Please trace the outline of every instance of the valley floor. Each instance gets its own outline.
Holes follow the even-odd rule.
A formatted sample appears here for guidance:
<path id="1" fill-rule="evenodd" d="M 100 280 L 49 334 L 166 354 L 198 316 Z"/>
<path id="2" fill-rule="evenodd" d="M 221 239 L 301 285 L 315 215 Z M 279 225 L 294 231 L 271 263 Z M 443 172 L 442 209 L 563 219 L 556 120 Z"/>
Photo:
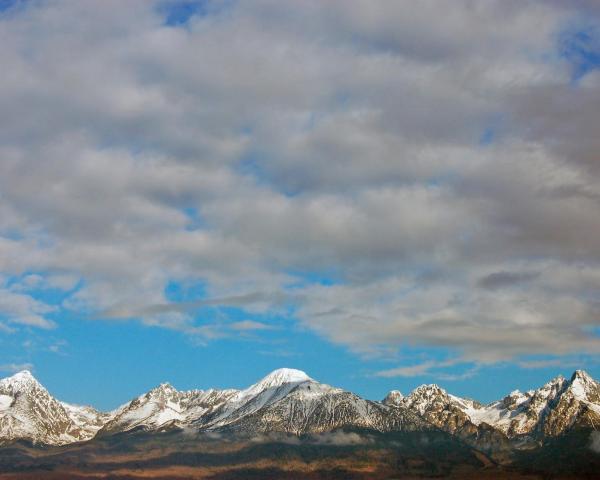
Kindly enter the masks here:
<path id="1" fill-rule="evenodd" d="M 388 480 L 397 479 L 496 479 L 543 480 L 600 479 L 600 471 L 591 464 L 576 474 L 536 470 L 512 465 L 499 465 L 484 454 L 465 445 L 449 440 L 446 434 L 388 434 L 379 437 L 372 434 L 363 435 L 361 444 L 347 445 L 320 444 L 316 441 L 293 443 L 293 439 L 286 441 L 268 439 L 200 441 L 170 433 L 159 435 L 125 435 L 64 447 L 37 448 L 26 444 L 17 444 L 0 449 L 0 480 L 94 480 L 98 479 L 125 480 L 162 479 L 166 480 L 203 479 L 209 480 L 274 479 Z"/>

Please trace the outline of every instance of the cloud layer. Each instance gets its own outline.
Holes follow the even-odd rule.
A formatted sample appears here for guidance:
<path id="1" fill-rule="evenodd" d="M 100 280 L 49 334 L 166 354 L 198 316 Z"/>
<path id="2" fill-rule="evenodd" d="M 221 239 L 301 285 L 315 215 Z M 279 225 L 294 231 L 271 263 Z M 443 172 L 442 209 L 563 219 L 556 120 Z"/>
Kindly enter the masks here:
<path id="1" fill-rule="evenodd" d="M 456 2 L 316 1 L 285 3 L 265 0 L 211 3 L 178 26 L 165 25 L 165 12 L 174 2 L 62 1 L 19 3 L 0 14 L 0 160 L 0 328 L 56 327 L 56 315 L 65 310 L 107 319 L 135 318 L 147 324 L 186 331 L 206 340 L 228 333 L 197 321 L 193 312 L 210 305 L 236 306 L 250 315 L 227 329 L 254 332 L 271 328 L 250 318 L 254 313 L 293 312 L 298 323 L 361 354 L 380 354 L 410 345 L 440 347 L 464 362 L 497 362 L 534 354 L 597 353 L 600 297 L 600 146 L 596 130 L 600 119 L 600 71 L 595 61 L 600 51 L 600 13 L 593 2 L 511 1 Z M 172 304 L 164 292 L 169 282 L 205 286 L 205 297 L 194 303 Z M 62 291 L 61 304 L 43 301 L 39 291 Z"/>

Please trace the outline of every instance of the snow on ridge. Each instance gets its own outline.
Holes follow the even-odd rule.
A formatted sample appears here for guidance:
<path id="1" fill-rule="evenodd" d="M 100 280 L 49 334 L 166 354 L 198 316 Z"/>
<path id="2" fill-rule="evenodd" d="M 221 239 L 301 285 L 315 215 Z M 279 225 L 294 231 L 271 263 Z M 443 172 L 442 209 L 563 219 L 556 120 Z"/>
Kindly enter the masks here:
<path id="1" fill-rule="evenodd" d="M 306 373 L 299 370 L 285 368 L 274 370 L 258 382 L 245 389 L 238 392 L 224 405 L 222 410 L 212 423 L 215 426 L 221 426 L 248 415 L 257 411 L 266 405 L 277 401 L 287 395 L 298 386 L 307 382 L 314 382 Z"/>
<path id="2" fill-rule="evenodd" d="M 16 373 L 11 376 L 4 378 L 0 380 L 0 386 L 5 387 L 11 386 L 16 389 L 24 388 L 31 385 L 36 385 L 41 387 L 41 385 L 35 378 L 29 370 L 23 370 Z"/>
<path id="3" fill-rule="evenodd" d="M 97 412 L 91 407 L 82 407 L 61 402 L 62 409 L 53 404 L 54 400 L 27 370 L 0 381 L 0 420 L 7 419 L 25 405 L 22 400 L 18 409 L 14 404 L 17 393 L 25 392 L 45 410 L 39 418 L 41 426 L 46 412 L 61 420 L 73 422 L 63 431 L 57 431 L 39 441 L 61 444 L 92 438 L 99 429 L 108 432 L 126 431 L 138 425 L 153 431 L 162 425 L 189 426 L 210 430 L 228 425 L 251 424 L 254 414 L 263 415 L 265 411 L 278 413 L 277 422 L 284 422 L 291 412 L 304 418 L 318 406 L 331 408 L 329 395 L 346 394 L 344 390 L 316 382 L 303 371 L 283 367 L 274 371 L 244 390 L 201 390 L 179 391 L 167 383 L 163 383 L 110 413 Z M 584 404 L 590 408 L 582 414 L 595 421 L 595 415 L 600 415 L 600 386 L 587 373 L 577 370 L 569 380 L 559 376 L 537 389 L 523 393 L 515 390 L 502 399 L 485 406 L 474 401 L 449 394 L 436 384 L 422 385 L 405 397 L 398 391 L 391 391 L 382 403 L 370 402 L 354 395 L 339 397 L 345 406 L 351 405 L 355 415 L 367 424 L 374 419 L 373 412 L 399 413 L 398 409 L 386 405 L 401 407 L 436 420 L 443 426 L 449 421 L 448 412 L 462 411 L 464 415 L 456 417 L 477 426 L 486 423 L 510 436 L 537 434 L 541 425 L 549 425 L 553 432 L 558 432 L 562 425 L 571 425 L 580 414 L 577 405 Z M 572 414 L 560 413 L 559 424 L 546 421 L 559 400 L 563 402 L 575 401 Z M 24 429 L 26 425 L 8 424 L 14 438 L 18 428 Z M 273 418 L 265 416 L 268 426 Z M 38 435 L 37 431 L 31 430 L 31 435 Z M 4 440 L 0 431 L 0 443 Z"/>
<path id="4" fill-rule="evenodd" d="M 287 383 L 296 383 L 313 380 L 306 373 L 300 370 L 287 368 L 281 368 L 271 372 L 254 385 L 267 388 L 281 385 Z"/>
<path id="5" fill-rule="evenodd" d="M 12 404 L 14 400 L 12 396 L 0 394 L 0 411 L 8 410 Z"/>

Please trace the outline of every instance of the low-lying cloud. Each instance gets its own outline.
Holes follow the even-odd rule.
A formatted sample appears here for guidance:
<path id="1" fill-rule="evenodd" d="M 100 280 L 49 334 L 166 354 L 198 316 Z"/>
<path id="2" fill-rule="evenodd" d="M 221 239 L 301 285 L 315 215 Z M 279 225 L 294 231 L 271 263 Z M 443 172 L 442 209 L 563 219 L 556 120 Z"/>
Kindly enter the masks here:
<path id="1" fill-rule="evenodd" d="M 355 432 L 347 432 L 339 430 L 310 436 L 309 441 L 318 445 L 339 446 L 361 445 L 374 443 L 373 437 L 369 435 L 362 435 Z"/>
<path id="2" fill-rule="evenodd" d="M 590 443 L 589 448 L 593 451 L 597 453 L 600 453 L 600 432 L 596 431 L 592 431 L 590 435 Z"/>

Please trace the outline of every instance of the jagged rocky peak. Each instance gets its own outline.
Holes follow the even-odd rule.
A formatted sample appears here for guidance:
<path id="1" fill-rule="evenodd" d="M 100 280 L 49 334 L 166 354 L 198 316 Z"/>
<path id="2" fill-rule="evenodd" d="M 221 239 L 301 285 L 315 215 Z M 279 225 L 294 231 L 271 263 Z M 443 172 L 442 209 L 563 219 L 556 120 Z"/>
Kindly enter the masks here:
<path id="1" fill-rule="evenodd" d="M 450 402 L 450 398 L 445 390 L 435 384 L 430 384 L 428 385 L 421 385 L 414 390 L 406 397 L 402 398 L 402 404 L 407 407 L 415 410 L 422 415 L 433 407 L 439 409 Z"/>
<path id="2" fill-rule="evenodd" d="M 163 391 L 172 392 L 177 390 L 171 385 L 171 384 L 167 382 L 163 382 L 152 390 L 157 391 Z"/>
<path id="3" fill-rule="evenodd" d="M 571 377 L 569 381 L 565 380 L 563 390 L 565 397 L 584 404 L 591 404 L 600 405 L 600 383 L 596 381 L 586 372 L 582 370 L 576 370 Z M 595 411 L 600 412 L 600 408 L 594 408 Z"/>
<path id="4" fill-rule="evenodd" d="M 571 381 L 573 381 L 577 379 L 582 381 L 595 383 L 595 381 L 586 371 L 578 369 L 579 370 L 575 370 L 573 374 L 572 373 Z"/>
<path id="5" fill-rule="evenodd" d="M 22 439 L 49 445 L 61 445 L 89 439 L 99 427 L 96 417 L 91 409 L 84 412 L 81 407 L 67 406 L 55 399 L 33 376 L 30 371 L 24 370 L 0 381 L 0 444 Z"/>
<path id="6" fill-rule="evenodd" d="M 541 428 L 545 436 L 557 436 L 572 428 L 589 427 L 596 429 L 600 419 L 600 384 L 582 370 L 578 370 L 573 373 L 569 381 L 565 381 L 562 389 L 545 417 Z"/>
<path id="7" fill-rule="evenodd" d="M 46 389 L 36 380 L 29 370 L 23 370 L 9 377 L 0 380 L 0 394 L 3 398 L 2 404 L 8 403 L 8 399 L 12 398 L 11 404 L 15 404 L 18 399 L 22 399 L 23 402 L 26 399 L 42 399 L 50 396 Z"/>
<path id="8" fill-rule="evenodd" d="M 39 382 L 35 378 L 29 370 L 23 370 L 9 377 L 0 380 L 0 386 L 6 388 L 11 388 L 15 391 L 28 388 L 34 386 L 43 388 Z"/>
<path id="9" fill-rule="evenodd" d="M 404 397 L 402 393 L 398 390 L 391 390 L 381 402 L 385 405 L 392 406 L 396 406 L 400 405 L 402 400 Z"/>
<path id="10" fill-rule="evenodd" d="M 560 375 L 558 375 L 558 376 L 552 379 L 541 387 L 539 390 L 554 391 L 563 388 L 567 382 L 567 381 L 564 376 Z"/>
<path id="11" fill-rule="evenodd" d="M 431 399 L 443 397 L 443 398 L 447 398 L 448 396 L 447 392 L 436 384 L 426 384 L 420 386 L 413 390 L 407 398 L 414 398 Z"/>
<path id="12" fill-rule="evenodd" d="M 571 377 L 569 387 L 575 397 L 579 399 L 593 401 L 595 402 L 600 401 L 600 384 L 597 382 L 586 372 L 582 370 L 576 370 Z"/>
<path id="13" fill-rule="evenodd" d="M 169 383 L 162 383 L 151 390 L 144 395 L 146 398 L 150 399 L 163 400 L 175 396 L 180 392 L 176 389 Z"/>
<path id="14" fill-rule="evenodd" d="M 533 392 L 522 393 L 520 390 L 514 390 L 502 399 L 501 403 L 504 408 L 508 409 L 513 410 L 526 401 L 533 395 Z"/>
<path id="15" fill-rule="evenodd" d="M 546 407 L 547 403 L 553 399 L 557 398 L 565 389 L 569 382 L 561 375 L 560 375 L 545 384 L 545 385 L 529 394 L 531 398 L 530 402 L 532 407 L 537 408 L 538 412 L 541 412 L 541 409 Z"/>

